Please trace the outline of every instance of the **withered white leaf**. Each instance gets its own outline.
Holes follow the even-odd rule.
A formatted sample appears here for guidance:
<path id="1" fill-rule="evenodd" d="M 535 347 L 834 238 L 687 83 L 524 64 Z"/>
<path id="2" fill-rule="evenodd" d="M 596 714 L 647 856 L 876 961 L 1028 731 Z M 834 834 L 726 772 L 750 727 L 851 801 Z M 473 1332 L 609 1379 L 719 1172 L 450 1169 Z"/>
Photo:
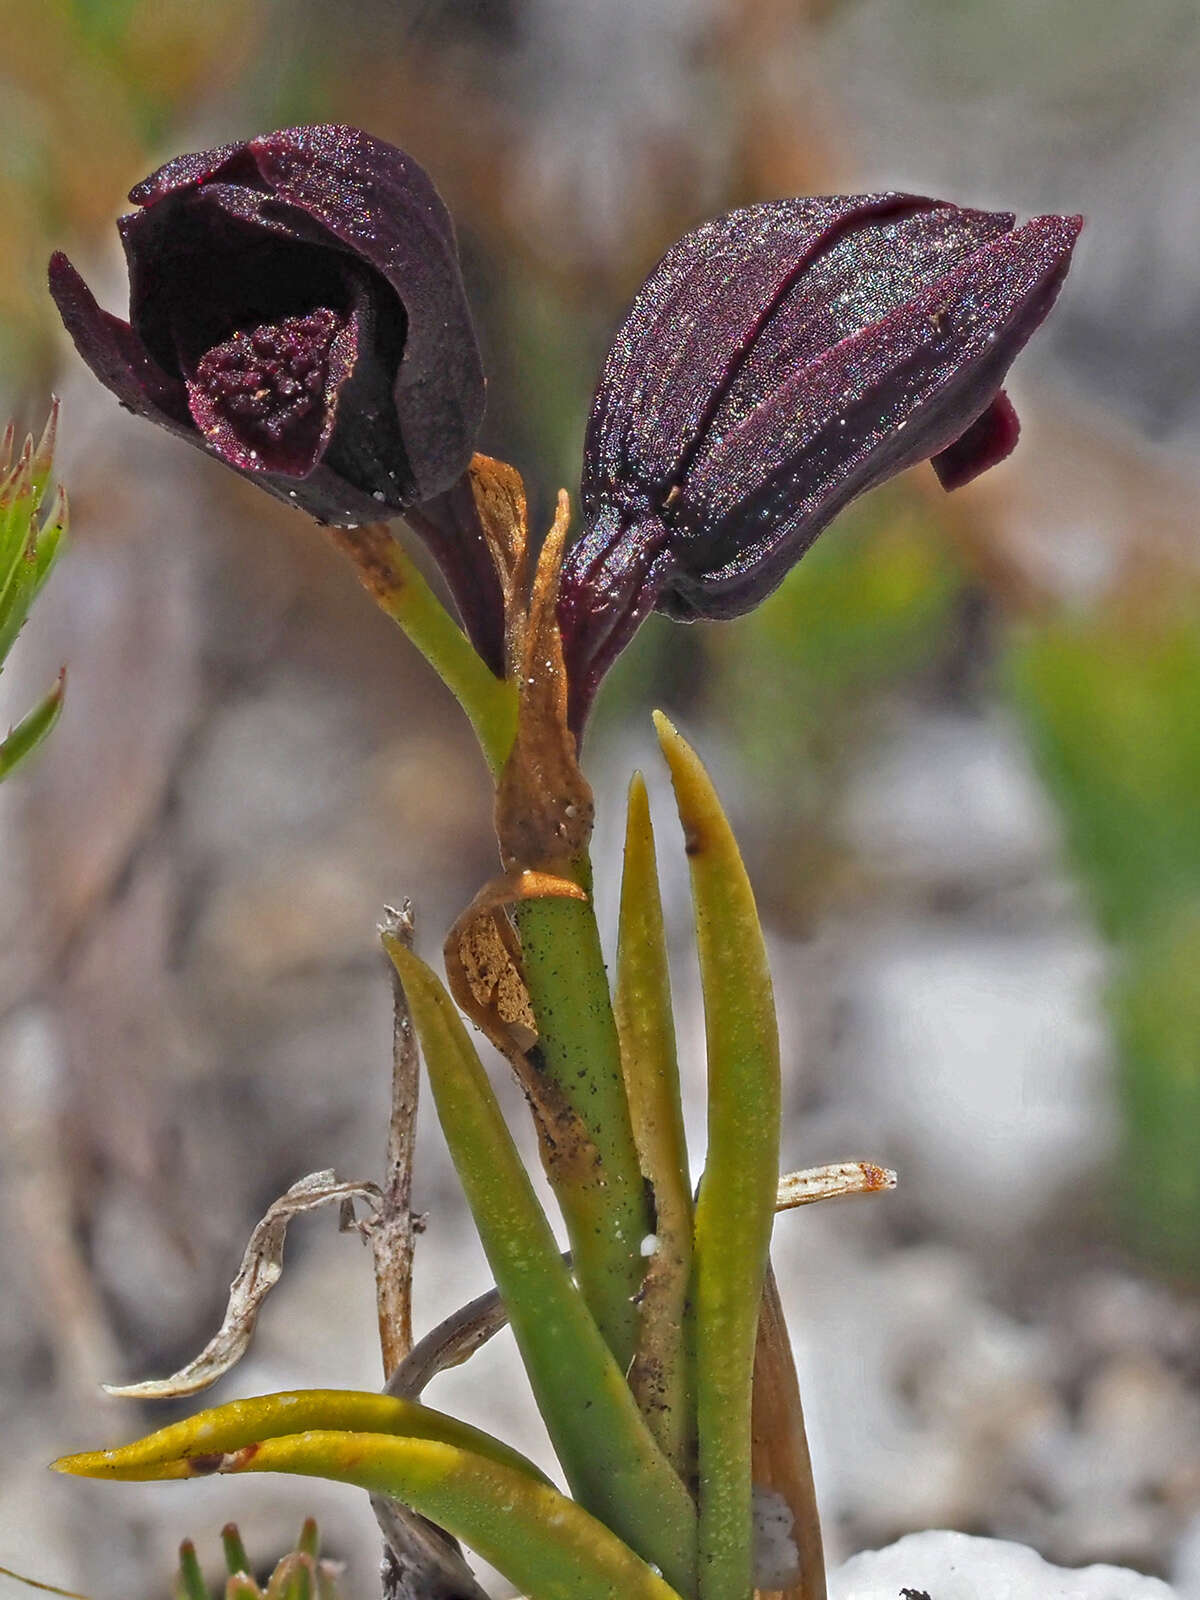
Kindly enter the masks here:
<path id="1" fill-rule="evenodd" d="M 173 1399 L 195 1394 L 211 1386 L 240 1360 L 250 1343 L 261 1304 L 282 1275 L 284 1245 L 288 1224 L 294 1217 L 333 1202 L 341 1206 L 359 1197 L 375 1208 L 380 1198 L 378 1186 L 368 1182 L 340 1182 L 331 1168 L 306 1175 L 275 1200 L 252 1232 L 238 1272 L 231 1285 L 228 1304 L 220 1329 L 194 1359 L 169 1377 L 124 1385 L 103 1385 L 105 1392 L 116 1397 L 135 1399 Z"/>

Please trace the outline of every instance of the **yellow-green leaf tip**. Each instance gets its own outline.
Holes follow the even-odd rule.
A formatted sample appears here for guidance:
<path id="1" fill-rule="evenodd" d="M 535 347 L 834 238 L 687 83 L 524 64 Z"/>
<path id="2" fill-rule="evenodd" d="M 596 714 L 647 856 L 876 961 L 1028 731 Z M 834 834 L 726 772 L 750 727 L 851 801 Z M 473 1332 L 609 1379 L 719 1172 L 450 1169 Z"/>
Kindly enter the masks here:
<path id="1" fill-rule="evenodd" d="M 107 1451 L 70 1455 L 58 1458 L 50 1463 L 50 1470 L 66 1475 L 86 1477 L 107 1476 L 102 1464 L 107 1456 Z"/>
<path id="2" fill-rule="evenodd" d="M 51 1463 L 51 1470 L 73 1476 L 123 1481 L 159 1481 L 204 1475 L 204 1469 L 186 1458 L 156 1462 L 128 1462 L 124 1450 L 88 1452 L 60 1458 Z"/>

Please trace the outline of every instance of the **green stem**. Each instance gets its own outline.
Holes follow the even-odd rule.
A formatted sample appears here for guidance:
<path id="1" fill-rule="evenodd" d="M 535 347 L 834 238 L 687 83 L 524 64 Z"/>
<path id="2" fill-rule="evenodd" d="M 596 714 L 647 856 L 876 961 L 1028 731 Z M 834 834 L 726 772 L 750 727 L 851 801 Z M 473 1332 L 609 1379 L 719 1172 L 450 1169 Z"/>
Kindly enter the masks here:
<path id="1" fill-rule="evenodd" d="M 549 1165 L 548 1172 L 568 1230 L 579 1288 L 622 1372 L 628 1370 L 637 1343 L 637 1302 L 646 1266 L 640 1250 L 651 1224 L 625 1089 L 619 1042 L 590 891 L 591 863 L 584 853 L 567 874 L 589 892 L 588 901 L 548 898 L 525 901 L 517 909 L 524 975 L 538 1027 L 537 1064 L 581 1123 L 594 1152 L 594 1160 Z"/>
<path id="2" fill-rule="evenodd" d="M 398 624 L 458 700 L 472 725 L 493 775 L 499 775 L 511 749 L 517 724 L 517 687 L 514 680 L 497 678 L 478 655 L 463 632 L 444 607 L 402 544 L 380 523 L 350 529 L 326 528 L 330 541 L 351 560 L 362 583 L 386 615 Z"/>

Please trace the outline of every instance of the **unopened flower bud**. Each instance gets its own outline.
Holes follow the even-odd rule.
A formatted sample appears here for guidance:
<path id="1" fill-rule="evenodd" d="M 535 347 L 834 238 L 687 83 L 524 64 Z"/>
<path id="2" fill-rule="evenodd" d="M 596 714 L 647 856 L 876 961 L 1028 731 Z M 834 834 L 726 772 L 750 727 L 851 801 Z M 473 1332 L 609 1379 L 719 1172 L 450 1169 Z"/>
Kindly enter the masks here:
<path id="1" fill-rule="evenodd" d="M 1006 456 L 1017 441 L 1018 421 L 1001 385 L 1014 358 L 1051 308 L 1064 279 L 1082 218 L 1045 215 L 1017 228 L 1012 217 L 895 193 L 779 201 L 735 211 L 695 229 L 671 249 L 643 286 L 608 356 L 594 401 L 586 443 L 581 503 L 587 527 L 564 566 L 559 612 L 572 693 L 572 721 L 579 728 L 600 678 L 647 614 L 654 608 L 679 619 L 735 617 L 768 596 L 835 514 L 857 495 L 928 457 L 946 488 L 957 487 Z"/>

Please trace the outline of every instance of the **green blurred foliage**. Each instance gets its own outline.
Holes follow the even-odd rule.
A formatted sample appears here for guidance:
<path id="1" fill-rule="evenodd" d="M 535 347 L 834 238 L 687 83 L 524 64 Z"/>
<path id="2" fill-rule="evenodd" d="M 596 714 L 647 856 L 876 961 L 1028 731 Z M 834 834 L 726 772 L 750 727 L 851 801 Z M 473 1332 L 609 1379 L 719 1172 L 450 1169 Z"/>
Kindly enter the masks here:
<path id="1" fill-rule="evenodd" d="M 1144 936 L 1130 945 L 1110 998 L 1120 1055 L 1125 1160 L 1121 1168 L 1122 1211 L 1130 1239 L 1142 1254 L 1193 1279 L 1200 1277 L 1200 900 L 1162 908 L 1161 921 L 1147 927 Z"/>
<path id="2" fill-rule="evenodd" d="M 0 257 L 0 382 L 6 387 L 48 371 L 58 323 L 45 290 L 46 263 L 53 248 L 76 248 L 81 239 L 112 240 L 111 224 L 127 189 L 165 154 L 173 131 L 194 114 L 200 101 L 235 84 L 258 46 L 264 8 L 231 0 L 206 0 L 202 7 L 187 0 L 41 0 L 36 7 L 0 0 L 0 142 L 6 155 L 0 167 L 0 212 L 11 221 Z"/>
<path id="3" fill-rule="evenodd" d="M 792 790 L 798 770 L 835 758 L 843 744 L 842 721 L 874 693 L 929 664 L 947 645 L 965 575 L 947 538 L 907 485 L 887 488 L 852 507 L 830 534 L 821 537 L 790 577 L 763 606 L 728 627 L 712 632 L 708 653 L 717 670 L 713 709 L 734 732 L 747 768 L 779 792 Z"/>
<path id="4" fill-rule="evenodd" d="M 884 694 L 942 664 L 956 650 L 962 604 L 971 578 L 950 532 L 911 483 L 900 482 L 871 494 L 844 513 L 761 607 L 734 622 L 685 628 L 652 618 L 617 665 L 599 701 L 601 733 L 660 704 L 708 719 L 737 756 L 736 769 L 749 775 L 740 828 L 774 924 L 799 932 L 809 929 L 853 870 L 838 839 L 836 806 L 848 764 L 882 714 Z"/>
<path id="5" fill-rule="evenodd" d="M 1200 716 L 1200 595 L 1165 572 L 1130 603 L 1025 629 L 1010 651 L 1007 674 L 1047 784 L 1059 806 L 1071 851 L 1104 930 L 1116 947 L 1118 964 L 1109 999 L 1119 1053 L 1124 1144 L 1120 1188 L 1125 1222 L 1132 1244 L 1155 1260 L 1193 1276 L 1200 1274 Z"/>
<path id="6" fill-rule="evenodd" d="M 1200 634 L 1196 616 L 1200 598 L 1169 584 L 1140 610 L 1111 606 L 1095 615 L 1061 619 L 1025 632 L 1010 656 L 1011 679 L 1045 777 L 1062 807 L 1073 853 L 1088 882 L 1105 932 L 1117 942 L 1144 937 L 1169 903 L 1200 899 Z"/>
<path id="7" fill-rule="evenodd" d="M 38 445 L 29 436 L 15 462 L 9 465 L 15 435 L 10 424 L 0 447 L 0 671 L 61 551 L 68 520 L 66 496 L 60 485 L 48 508 L 43 509 L 52 474 L 57 411 L 56 402 Z M 57 722 L 63 703 L 65 672 L 40 701 L 0 741 L 0 781 L 10 775 L 33 753 Z"/>

